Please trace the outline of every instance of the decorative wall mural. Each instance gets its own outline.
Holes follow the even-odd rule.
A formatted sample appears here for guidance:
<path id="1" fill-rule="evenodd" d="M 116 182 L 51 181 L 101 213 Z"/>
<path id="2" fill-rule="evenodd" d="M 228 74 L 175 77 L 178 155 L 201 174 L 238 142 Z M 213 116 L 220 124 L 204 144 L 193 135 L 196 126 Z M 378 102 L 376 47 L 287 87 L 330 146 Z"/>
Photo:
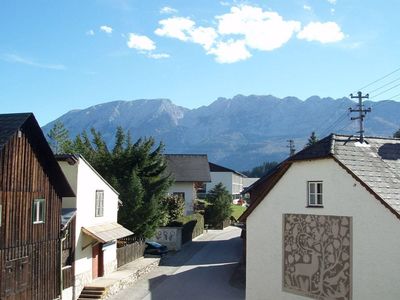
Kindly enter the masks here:
<path id="1" fill-rule="evenodd" d="M 305 214 L 283 214 L 283 290 L 296 293 L 318 299 L 351 299 L 352 273 L 352 229 L 351 217 L 341 216 L 307 215 Z"/>

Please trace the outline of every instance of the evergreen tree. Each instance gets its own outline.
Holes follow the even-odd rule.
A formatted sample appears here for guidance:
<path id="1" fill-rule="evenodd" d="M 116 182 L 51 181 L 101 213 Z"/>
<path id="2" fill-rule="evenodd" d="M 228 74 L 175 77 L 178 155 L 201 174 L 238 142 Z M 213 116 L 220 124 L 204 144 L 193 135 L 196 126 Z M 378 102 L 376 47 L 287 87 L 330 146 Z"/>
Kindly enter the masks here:
<path id="1" fill-rule="evenodd" d="M 308 139 L 308 141 L 305 147 L 308 147 L 313 145 L 317 143 L 318 141 L 318 139 L 314 131 L 313 131 Z"/>
<path id="2" fill-rule="evenodd" d="M 393 135 L 394 138 L 400 138 L 400 129 L 398 129 Z"/>
<path id="3" fill-rule="evenodd" d="M 161 143 L 156 147 L 154 139 L 150 138 L 143 139 L 139 139 L 136 143 L 132 144 L 129 134 L 125 134 L 122 128 L 117 128 L 114 147 L 110 151 L 101 134 L 94 129 L 91 129 L 92 140 L 85 131 L 75 139 L 72 146 L 73 152 L 82 154 L 90 163 L 120 194 L 120 198 L 123 204 L 118 213 L 119 222 L 124 226 L 134 232 L 135 236 L 139 238 L 144 238 L 151 237 L 154 233 L 156 228 L 162 224 L 163 220 L 164 209 L 161 201 L 166 195 L 168 189 L 173 182 L 165 173 L 166 163 L 163 155 L 164 147 Z"/>
<path id="4" fill-rule="evenodd" d="M 205 199 L 211 204 L 207 206 L 205 212 L 205 222 L 212 225 L 213 227 L 217 226 L 225 220 L 229 218 L 232 212 L 231 203 L 231 196 L 225 187 L 222 183 L 218 183 L 213 189 L 212 188 Z"/>
<path id="5" fill-rule="evenodd" d="M 250 177 L 259 178 L 266 174 L 267 173 L 276 166 L 277 166 L 278 163 L 274 161 L 270 162 L 264 162 L 262 165 L 254 167 L 251 171 L 243 171 L 242 173 L 247 176 Z"/>
<path id="6" fill-rule="evenodd" d="M 69 138 L 69 131 L 67 130 L 62 122 L 58 120 L 54 124 L 47 135 L 49 142 L 51 148 L 55 154 L 66 153 L 68 153 L 71 149 L 71 142 Z"/>

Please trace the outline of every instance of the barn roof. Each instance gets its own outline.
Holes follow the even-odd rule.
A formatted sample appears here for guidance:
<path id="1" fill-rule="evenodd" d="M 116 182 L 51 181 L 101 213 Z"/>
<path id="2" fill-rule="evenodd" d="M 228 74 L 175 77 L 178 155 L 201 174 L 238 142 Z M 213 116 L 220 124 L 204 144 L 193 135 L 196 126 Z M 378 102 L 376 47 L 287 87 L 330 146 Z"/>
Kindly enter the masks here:
<path id="1" fill-rule="evenodd" d="M 48 175 L 50 181 L 61 197 L 72 197 L 74 194 L 55 158 L 53 153 L 42 131 L 33 114 L 34 113 L 15 113 L 13 114 L 0 114 L 0 151 L 2 151 L 4 147 L 12 137 L 20 131 L 26 136 L 42 167 Z"/>
<path id="2" fill-rule="evenodd" d="M 247 192 L 255 192 L 259 195 L 240 219 L 245 220 L 249 215 L 268 193 L 292 163 L 297 161 L 321 159 L 322 158 L 332 158 L 356 179 L 387 208 L 400 218 L 400 139 L 376 137 L 364 137 L 364 143 L 360 143 L 358 138 L 353 136 L 332 134 L 313 145 L 304 149 L 293 156 L 284 161 L 247 189 Z M 270 182 L 274 182 L 273 186 Z"/>
<path id="3" fill-rule="evenodd" d="M 207 155 L 201 154 L 165 154 L 167 165 L 166 172 L 172 176 L 176 182 L 209 182 L 211 181 L 209 165 Z"/>

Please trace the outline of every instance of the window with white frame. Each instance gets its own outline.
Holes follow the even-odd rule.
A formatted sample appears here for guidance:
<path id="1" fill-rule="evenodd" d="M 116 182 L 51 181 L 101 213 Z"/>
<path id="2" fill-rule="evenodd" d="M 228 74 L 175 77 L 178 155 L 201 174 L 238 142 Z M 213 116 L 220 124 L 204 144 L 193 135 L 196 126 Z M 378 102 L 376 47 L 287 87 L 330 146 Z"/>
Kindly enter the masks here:
<path id="1" fill-rule="evenodd" d="M 102 190 L 96 190 L 95 203 L 95 217 L 102 217 L 104 214 L 104 191 Z"/>
<path id="2" fill-rule="evenodd" d="M 323 185 L 322 181 L 309 181 L 308 184 L 308 206 L 312 206 L 313 207 L 317 206 L 322 207 L 323 205 Z"/>
<path id="3" fill-rule="evenodd" d="M 37 224 L 44 223 L 45 221 L 45 199 L 34 199 L 33 204 L 33 209 L 32 214 L 33 224 Z"/>

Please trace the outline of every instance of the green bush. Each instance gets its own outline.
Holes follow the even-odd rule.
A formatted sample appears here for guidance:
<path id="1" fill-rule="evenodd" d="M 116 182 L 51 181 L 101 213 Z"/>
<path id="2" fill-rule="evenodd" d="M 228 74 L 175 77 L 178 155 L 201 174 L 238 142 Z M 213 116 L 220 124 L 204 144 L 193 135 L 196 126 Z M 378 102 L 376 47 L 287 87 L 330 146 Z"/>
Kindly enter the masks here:
<path id="1" fill-rule="evenodd" d="M 174 226 L 182 226 L 182 244 L 183 244 L 204 233 L 204 216 L 198 213 L 194 214 L 180 217 L 177 221 L 173 222 Z"/>
<path id="2" fill-rule="evenodd" d="M 161 204 L 163 211 L 163 219 L 162 224 L 167 226 L 171 226 L 170 224 L 179 219 L 179 218 L 183 216 L 185 207 L 185 203 L 184 198 L 177 195 L 169 195 L 166 197 L 161 199 Z"/>

